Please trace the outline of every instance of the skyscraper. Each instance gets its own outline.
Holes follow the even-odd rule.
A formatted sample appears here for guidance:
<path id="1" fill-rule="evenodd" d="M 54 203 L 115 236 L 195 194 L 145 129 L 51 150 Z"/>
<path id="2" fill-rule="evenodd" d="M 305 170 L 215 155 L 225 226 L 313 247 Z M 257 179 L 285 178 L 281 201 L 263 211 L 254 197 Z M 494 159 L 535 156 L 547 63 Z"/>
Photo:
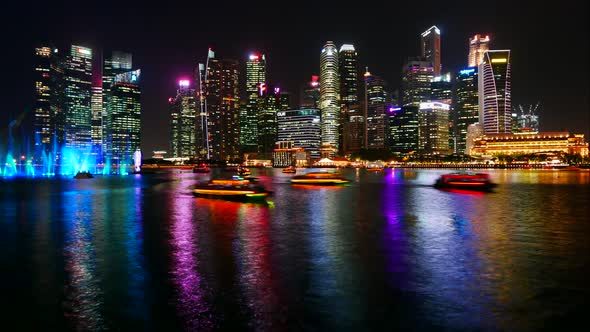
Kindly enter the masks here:
<path id="1" fill-rule="evenodd" d="M 508 133 L 512 133 L 511 118 L 511 79 L 510 56 L 510 50 L 489 50 L 484 53 L 484 58 L 478 69 L 479 76 L 478 80 L 479 100 L 479 121 L 483 128 L 484 134 Z"/>
<path id="2" fill-rule="evenodd" d="M 436 102 L 441 102 L 450 105 L 450 109 L 448 113 L 448 136 L 447 134 L 449 140 L 448 145 L 449 149 L 454 152 L 456 148 L 456 139 L 454 135 L 455 115 L 455 111 L 452 105 L 453 97 L 453 85 L 451 81 L 451 76 L 449 72 L 440 76 L 434 77 L 431 86 L 431 101 Z"/>
<path id="3" fill-rule="evenodd" d="M 340 95 L 339 97 L 340 88 L 338 70 L 338 51 L 335 45 L 332 41 L 327 41 L 321 52 L 320 59 L 320 109 L 322 113 L 322 146 L 331 149 L 330 156 L 335 155 L 339 148 L 339 139 L 338 137 L 340 121 Z"/>
<path id="4" fill-rule="evenodd" d="M 427 102 L 425 103 L 421 103 L 418 114 L 418 148 L 421 154 L 448 154 L 450 150 L 449 147 L 449 125 L 448 127 L 450 106 L 451 105 L 439 102 Z"/>
<path id="5" fill-rule="evenodd" d="M 477 34 L 470 38 L 469 42 L 468 67 L 476 67 L 480 65 L 483 61 L 484 53 L 490 49 L 490 40 L 489 35 L 484 36 Z"/>
<path id="6" fill-rule="evenodd" d="M 479 116 L 478 91 L 478 76 L 477 67 L 460 70 L 456 78 L 456 91 L 455 112 L 456 116 L 454 130 L 455 128 L 456 146 L 456 152 L 460 154 L 467 154 L 466 146 L 468 129 L 469 125 L 473 124 L 478 122 Z"/>
<path id="7" fill-rule="evenodd" d="M 302 90 L 302 93 L 300 101 L 300 108 L 305 109 L 307 108 L 316 109 L 320 108 L 319 107 L 320 89 L 319 76 L 311 76 L 311 81 L 304 86 Z"/>
<path id="8" fill-rule="evenodd" d="M 254 53 L 249 55 L 248 61 L 246 63 L 246 86 L 247 100 L 246 104 L 240 111 L 240 143 L 241 147 L 244 152 L 253 152 L 257 151 L 258 143 L 258 113 L 260 112 L 259 105 L 259 89 L 261 84 L 266 84 L 266 59 L 264 54 L 258 54 Z"/>
<path id="9" fill-rule="evenodd" d="M 33 130 L 35 142 L 35 158 L 40 159 L 44 153 L 46 156 L 51 150 L 54 142 L 55 126 L 55 119 L 52 107 L 56 91 L 54 70 L 51 68 L 57 54 L 57 49 L 53 49 L 47 46 L 35 48 L 34 82 L 35 90 L 35 102 L 33 112 L 34 117 L 33 122 Z"/>
<path id="10" fill-rule="evenodd" d="M 317 109 L 300 109 L 296 110 L 279 111 L 277 114 L 278 124 L 278 141 L 288 141 L 293 142 L 294 147 L 304 148 L 310 155 L 312 159 L 320 159 L 320 154 L 319 150 L 321 139 L 321 111 Z"/>
<path id="11" fill-rule="evenodd" d="M 419 121 L 418 117 L 419 107 L 412 104 L 392 109 L 389 119 L 390 135 L 390 150 L 395 153 L 401 153 L 403 154 L 417 151 L 418 147 L 418 125 Z"/>
<path id="12" fill-rule="evenodd" d="M 387 125 L 387 114 L 386 110 L 389 106 L 389 96 L 386 90 L 386 84 L 384 80 L 378 76 L 370 74 L 365 74 L 365 80 L 367 95 L 367 116 L 366 120 L 367 130 L 367 144 L 366 148 L 371 149 L 384 149 L 387 143 L 386 139 Z"/>
<path id="13" fill-rule="evenodd" d="M 278 139 L 278 133 L 277 112 L 284 111 L 289 108 L 288 94 L 281 92 L 279 88 L 276 88 L 272 91 L 268 91 L 265 85 L 261 85 L 259 104 L 260 111 L 258 114 L 258 155 L 259 159 L 271 159 L 273 150 Z"/>
<path id="14" fill-rule="evenodd" d="M 108 112 L 107 116 L 109 125 L 106 129 L 106 160 L 117 165 L 130 165 L 135 151 L 140 149 L 141 137 L 141 107 L 140 98 L 141 94 L 140 87 L 141 70 L 135 70 L 116 75 L 113 79 L 110 88 L 107 108 Z"/>
<path id="15" fill-rule="evenodd" d="M 428 102 L 431 98 L 431 86 L 434 76 L 434 70 L 430 63 L 419 58 L 409 58 L 407 62 L 404 65 L 402 72 L 402 101 L 403 105 L 412 105 L 418 107 L 420 102 Z"/>
<path id="16" fill-rule="evenodd" d="M 173 157 L 193 158 L 196 154 L 196 109 L 197 105 L 196 100 L 196 90 L 190 87 L 190 81 L 182 78 L 178 83 L 178 89 L 175 97 L 169 98 L 170 112 L 170 152 Z"/>
<path id="17" fill-rule="evenodd" d="M 363 115 L 359 103 L 358 78 L 358 55 L 353 45 L 349 44 L 343 44 L 340 48 L 338 56 L 340 89 L 340 107 L 341 113 L 339 138 L 339 144 L 341 152 L 348 152 L 351 148 L 351 144 L 355 137 L 363 133 L 353 133 L 352 130 L 358 130 L 358 126 L 351 124 L 350 117 Z M 353 146 L 353 150 L 359 150 L 360 146 Z"/>
<path id="18" fill-rule="evenodd" d="M 421 34 L 421 55 L 426 61 L 430 62 L 434 70 L 434 75 L 439 76 L 441 72 L 442 68 L 441 63 L 441 39 L 440 30 L 435 26 L 433 26 Z"/>
<path id="19" fill-rule="evenodd" d="M 204 91 L 207 104 L 208 118 L 208 135 L 210 154 L 211 158 L 217 160 L 233 160 L 239 157 L 239 91 L 238 62 L 231 60 L 221 60 L 213 58 L 209 60 L 209 70 L 206 81 L 204 85 Z"/>
<path id="20" fill-rule="evenodd" d="M 65 143 L 66 147 L 80 149 L 89 153 L 91 146 L 91 112 L 92 80 L 92 49 L 81 46 L 71 45 L 70 53 L 66 60 L 65 71 L 65 86 L 64 105 L 65 119 L 64 123 L 65 135 Z"/>
<path id="21" fill-rule="evenodd" d="M 102 161 L 102 155 L 104 151 L 104 138 L 105 132 L 102 130 L 107 126 L 103 126 L 103 99 L 104 97 L 101 82 L 96 82 L 96 79 L 92 86 L 91 105 L 91 142 L 92 146 L 91 150 L 91 154 L 95 156 L 97 162 Z"/>

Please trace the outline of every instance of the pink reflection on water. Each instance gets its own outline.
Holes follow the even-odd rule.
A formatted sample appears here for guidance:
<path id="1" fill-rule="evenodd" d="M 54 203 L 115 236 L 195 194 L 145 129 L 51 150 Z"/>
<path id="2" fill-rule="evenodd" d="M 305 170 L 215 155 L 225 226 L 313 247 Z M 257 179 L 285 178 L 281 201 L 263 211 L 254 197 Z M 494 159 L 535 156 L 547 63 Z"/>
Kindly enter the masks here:
<path id="1" fill-rule="evenodd" d="M 172 209 L 171 245 L 172 249 L 172 268 L 171 273 L 178 292 L 178 299 L 179 313 L 182 317 L 186 328 L 189 330 L 211 330 L 213 327 L 209 306 L 206 302 L 204 285 L 198 270 L 199 266 L 198 256 L 200 249 L 195 240 L 197 231 L 196 222 L 193 218 L 195 208 L 194 199 L 189 196 L 183 196 L 177 192 L 173 192 L 170 198 Z"/>

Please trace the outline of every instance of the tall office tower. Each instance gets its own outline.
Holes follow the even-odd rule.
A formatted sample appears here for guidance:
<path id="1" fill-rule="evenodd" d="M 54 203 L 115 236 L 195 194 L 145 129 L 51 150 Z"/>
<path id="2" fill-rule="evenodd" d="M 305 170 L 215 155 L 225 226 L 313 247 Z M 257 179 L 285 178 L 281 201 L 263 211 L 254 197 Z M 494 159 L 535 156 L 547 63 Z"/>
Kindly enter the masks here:
<path id="1" fill-rule="evenodd" d="M 478 91 L 478 76 L 477 67 L 460 70 L 456 78 L 455 93 L 456 98 L 454 107 L 456 117 L 455 119 L 454 134 L 456 138 L 456 152 L 460 154 L 467 154 L 466 146 L 468 129 L 469 125 L 473 124 L 478 122 L 479 116 Z"/>
<path id="2" fill-rule="evenodd" d="M 441 72 L 442 68 L 441 61 L 441 41 L 440 30 L 435 26 L 433 26 L 421 34 L 421 54 L 422 58 L 426 59 L 430 63 L 434 70 L 434 75 L 439 76 Z"/>
<path id="3" fill-rule="evenodd" d="M 281 111 L 277 113 L 278 131 L 278 141 L 289 141 L 293 142 L 293 146 L 299 148 L 303 148 L 310 153 L 311 159 L 320 159 L 320 154 L 319 150 L 321 141 L 321 111 L 317 109 L 300 109 L 298 110 L 293 110 Z"/>
<path id="4" fill-rule="evenodd" d="M 65 119 L 64 123 L 65 135 L 65 147 L 80 149 L 89 153 L 91 145 L 91 116 L 92 60 L 92 49 L 72 44 L 69 57 L 67 57 L 65 67 L 65 84 L 64 107 Z"/>
<path id="5" fill-rule="evenodd" d="M 451 105 L 439 102 L 427 102 L 422 104 L 421 102 L 418 114 L 418 151 L 423 154 L 447 154 L 450 152 L 449 145 L 449 125 L 448 127 L 450 106 Z"/>
<path id="6" fill-rule="evenodd" d="M 112 84 L 116 75 L 132 71 L 132 54 L 119 51 L 108 51 L 103 54 L 102 65 L 102 135 L 103 139 L 102 146 L 103 154 L 106 154 L 108 141 L 111 139 L 107 136 L 107 131 L 110 125 L 110 110 L 108 109 L 111 87 Z M 93 117 L 96 118 L 95 112 L 93 110 Z"/>
<path id="7" fill-rule="evenodd" d="M 258 159 L 271 159 L 273 150 L 278 139 L 278 133 L 277 112 L 288 110 L 288 95 L 280 92 L 280 89 L 276 88 L 271 92 L 268 91 L 265 84 L 261 84 L 259 106 L 260 111 L 258 114 Z"/>
<path id="8" fill-rule="evenodd" d="M 419 107 L 411 104 L 405 106 L 394 108 L 392 108 L 389 118 L 390 146 L 390 150 L 395 153 L 404 154 L 417 151 L 418 149 L 418 125 L 419 121 L 418 117 Z"/>
<path id="9" fill-rule="evenodd" d="M 300 108 L 303 109 L 309 108 L 312 109 L 318 109 L 319 107 L 320 89 L 319 76 L 312 76 L 311 81 L 304 86 L 302 90 L 302 94 L 300 100 Z"/>
<path id="10" fill-rule="evenodd" d="M 103 99 L 104 97 L 101 82 L 95 80 L 92 87 L 91 104 L 91 154 L 95 157 L 97 162 L 101 162 L 104 151 L 103 140 L 104 133 L 103 128 Z"/>
<path id="11" fill-rule="evenodd" d="M 350 117 L 362 115 L 362 110 L 359 104 L 358 74 L 359 70 L 358 63 L 358 55 L 353 45 L 349 44 L 343 44 L 340 48 L 338 56 L 340 89 L 340 107 L 341 113 L 339 139 L 340 152 L 345 153 L 350 151 L 350 145 L 356 136 L 362 135 L 362 133 L 353 133 L 350 129 L 358 129 L 358 126 L 351 124 Z M 356 145 L 353 150 L 358 150 Z"/>
<path id="12" fill-rule="evenodd" d="M 469 42 L 468 67 L 476 67 L 480 65 L 483 61 L 484 53 L 490 49 L 490 38 L 488 34 L 484 37 L 479 34 L 477 34 L 470 38 Z"/>
<path id="13" fill-rule="evenodd" d="M 178 83 L 178 89 L 175 97 L 169 98 L 170 112 L 170 153 L 174 158 L 185 157 L 192 158 L 196 156 L 196 134 L 197 94 L 195 89 L 190 88 L 190 80 L 181 79 Z"/>
<path id="14" fill-rule="evenodd" d="M 512 133 L 511 118 L 511 79 L 510 50 L 489 50 L 484 53 L 484 59 L 478 68 L 479 114 L 479 123 L 482 124 L 484 134 L 508 133 Z"/>
<path id="15" fill-rule="evenodd" d="M 246 88 L 247 98 L 246 105 L 240 111 L 240 143 L 241 147 L 244 152 L 256 152 L 258 147 L 258 115 L 260 111 L 259 106 L 259 88 L 261 84 L 266 84 L 266 59 L 264 55 L 254 53 L 249 55 L 248 61 L 246 63 Z"/>
<path id="16" fill-rule="evenodd" d="M 431 101 L 435 101 L 444 103 L 450 105 L 449 118 L 448 127 L 449 149 L 455 152 L 456 148 L 456 139 L 454 134 L 455 118 L 455 111 L 452 105 L 453 97 L 453 86 L 451 81 L 451 77 L 450 73 L 448 73 L 443 75 L 434 77 L 431 86 Z"/>
<path id="17" fill-rule="evenodd" d="M 518 132 L 539 132 L 539 119 L 538 115 L 540 108 L 540 103 L 533 105 L 518 105 L 516 109 L 517 111 L 517 128 Z"/>
<path id="18" fill-rule="evenodd" d="M 327 41 L 321 52 L 320 59 L 320 109 L 322 112 L 322 148 L 330 149 L 329 156 L 334 156 L 339 148 L 339 140 L 340 110 L 340 95 L 339 97 L 340 88 L 338 70 L 338 51 L 335 45 L 332 41 Z"/>
<path id="19" fill-rule="evenodd" d="M 33 112 L 34 117 L 33 122 L 33 131 L 35 142 L 35 159 L 41 159 L 43 154 L 48 155 L 52 149 L 54 142 L 56 121 L 54 111 L 56 109 L 51 107 L 55 105 L 56 84 L 57 74 L 53 68 L 57 60 L 57 50 L 47 46 L 35 48 L 34 82 L 35 92 L 35 102 Z"/>
<path id="20" fill-rule="evenodd" d="M 133 157 L 135 151 L 140 150 L 141 136 L 141 129 L 140 120 L 141 116 L 140 89 L 140 80 L 141 72 L 139 69 L 116 75 L 111 82 L 107 107 L 108 111 L 108 121 L 109 125 L 106 130 L 107 138 L 106 160 L 116 165 L 131 165 Z"/>
<path id="21" fill-rule="evenodd" d="M 402 104 L 405 106 L 412 105 L 418 107 L 421 102 L 428 102 L 431 98 L 431 85 L 434 75 L 434 70 L 430 63 L 419 58 L 409 58 L 402 70 Z"/>
<path id="22" fill-rule="evenodd" d="M 208 132 L 209 150 L 210 158 L 217 160 L 234 160 L 239 158 L 239 91 L 238 62 L 231 60 L 221 60 L 213 58 L 209 59 L 207 79 L 204 83 L 204 92 L 207 105 L 208 118 Z"/>
<path id="23" fill-rule="evenodd" d="M 367 110 L 367 116 L 366 121 L 367 129 L 367 144 L 366 148 L 371 149 L 384 149 L 387 143 L 386 139 L 387 125 L 387 114 L 386 110 L 389 106 L 389 96 L 386 90 L 386 82 L 378 76 L 369 73 L 365 75 Z"/>

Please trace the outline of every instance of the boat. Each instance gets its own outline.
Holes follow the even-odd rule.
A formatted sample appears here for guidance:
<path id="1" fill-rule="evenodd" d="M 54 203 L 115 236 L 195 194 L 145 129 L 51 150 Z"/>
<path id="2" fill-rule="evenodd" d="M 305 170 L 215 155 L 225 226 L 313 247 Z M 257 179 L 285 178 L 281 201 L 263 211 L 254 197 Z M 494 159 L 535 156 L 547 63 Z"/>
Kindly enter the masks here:
<path id="1" fill-rule="evenodd" d="M 202 166 L 196 166 L 192 168 L 193 173 L 210 173 L 210 168 L 209 168 L 204 164 L 200 165 Z"/>
<path id="2" fill-rule="evenodd" d="M 491 182 L 489 175 L 485 173 L 465 172 L 455 172 L 457 173 L 444 174 L 436 181 L 434 186 L 438 188 L 447 188 L 462 189 L 471 190 L 488 191 L 497 185 Z"/>
<path id="3" fill-rule="evenodd" d="M 251 174 L 250 169 L 245 167 L 238 167 L 237 169 L 237 173 L 242 176 L 246 176 Z"/>
<path id="4" fill-rule="evenodd" d="M 95 177 L 89 172 L 87 171 L 79 171 L 74 177 L 74 179 L 90 179 Z"/>
<path id="5" fill-rule="evenodd" d="M 366 171 L 367 171 L 374 172 L 372 171 L 377 172 L 384 171 L 384 167 L 378 166 L 368 166 L 367 168 L 366 166 Z"/>
<path id="6" fill-rule="evenodd" d="M 320 185 L 339 185 L 346 184 L 350 182 L 349 180 L 341 176 L 337 173 L 319 172 L 312 172 L 302 175 L 294 176 L 291 180 L 292 184 Z"/>
<path id="7" fill-rule="evenodd" d="M 263 185 L 257 183 L 249 179 L 248 179 L 235 175 L 229 178 L 219 178 L 213 179 L 206 183 L 196 185 L 193 191 L 193 194 L 198 197 L 243 201 L 251 201 L 264 200 L 271 192 L 265 189 Z"/>
<path id="8" fill-rule="evenodd" d="M 288 167 L 283 169 L 282 172 L 285 173 L 296 173 L 296 168 L 292 166 L 290 166 Z"/>

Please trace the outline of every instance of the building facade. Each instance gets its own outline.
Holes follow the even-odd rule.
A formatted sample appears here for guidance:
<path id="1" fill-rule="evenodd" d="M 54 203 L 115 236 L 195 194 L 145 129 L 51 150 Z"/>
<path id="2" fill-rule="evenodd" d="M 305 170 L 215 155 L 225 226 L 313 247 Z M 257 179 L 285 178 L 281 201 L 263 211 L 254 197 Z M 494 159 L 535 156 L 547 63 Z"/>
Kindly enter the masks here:
<path id="1" fill-rule="evenodd" d="M 445 103 L 437 102 L 428 102 L 426 103 L 421 103 L 418 114 L 418 151 L 422 154 L 431 155 L 448 154 L 452 151 L 449 148 L 449 119 L 450 105 Z"/>
<path id="2" fill-rule="evenodd" d="M 306 149 L 312 159 L 320 159 L 320 154 L 319 150 L 321 142 L 321 111 L 317 109 L 301 109 L 299 110 L 293 110 L 281 111 L 277 113 L 278 129 L 278 141 L 286 141 L 293 142 L 294 147 Z"/>
<path id="3" fill-rule="evenodd" d="M 441 72 L 442 68 L 441 61 L 441 37 L 440 30 L 435 26 L 433 26 L 421 34 L 421 56 L 429 62 L 433 68 L 435 76 L 439 76 Z"/>
<path id="4" fill-rule="evenodd" d="M 410 105 L 418 107 L 421 102 L 427 102 L 431 100 L 431 86 L 434 76 L 434 69 L 428 61 L 424 61 L 419 58 L 409 58 L 407 62 L 404 65 L 402 72 L 402 102 L 404 106 L 410 106 Z"/>
<path id="5" fill-rule="evenodd" d="M 347 152 L 360 150 L 360 146 L 354 144 L 355 137 L 362 135 L 362 128 L 360 133 L 352 131 L 360 129 L 351 122 L 351 117 L 362 116 L 362 110 L 359 103 L 358 74 L 359 70 L 358 63 L 358 56 L 357 52 L 352 44 L 344 44 L 340 47 L 338 57 L 340 89 L 340 109 L 341 113 L 339 138 L 340 153 L 342 154 Z"/>
<path id="6" fill-rule="evenodd" d="M 302 95 L 301 95 L 299 108 L 304 109 L 319 109 L 320 87 L 319 76 L 312 75 L 310 82 L 305 85 L 302 90 Z"/>
<path id="7" fill-rule="evenodd" d="M 386 84 L 384 80 L 378 76 L 370 74 L 365 75 L 367 110 L 366 127 L 367 142 L 366 149 L 385 149 L 387 145 L 386 135 L 387 133 L 387 109 L 389 106 L 389 96 L 386 90 Z"/>
<path id="8" fill-rule="evenodd" d="M 92 92 L 92 68 L 93 54 L 91 49 L 86 47 L 75 45 L 71 45 L 70 52 L 66 59 L 64 76 L 65 80 L 64 107 L 64 113 L 65 147 L 78 149 L 86 153 L 90 153 L 91 143 L 91 126 L 92 110 L 91 106 Z"/>
<path id="9" fill-rule="evenodd" d="M 468 129 L 469 125 L 479 122 L 478 84 L 478 76 L 477 67 L 473 67 L 460 70 L 456 78 L 455 91 L 456 100 L 454 106 L 456 118 L 455 119 L 454 132 L 456 139 L 456 152 L 460 154 L 467 154 L 468 151 L 466 146 Z"/>
<path id="10" fill-rule="evenodd" d="M 482 62 L 484 57 L 484 53 L 490 49 L 490 39 L 489 35 L 484 35 L 477 34 L 470 38 L 469 41 L 468 66 L 469 67 L 475 67 L 479 66 Z"/>
<path id="11" fill-rule="evenodd" d="M 484 135 L 475 140 L 471 154 L 477 156 L 513 155 L 526 154 L 553 153 L 559 153 L 578 154 L 583 157 L 588 155 L 588 144 L 585 140 L 583 134 L 571 134 L 568 132 L 543 132 L 539 133 L 523 133 L 515 134 L 505 133 Z"/>
<path id="12" fill-rule="evenodd" d="M 174 158 L 192 158 L 197 155 L 196 134 L 197 95 L 195 89 L 190 88 L 190 80 L 180 80 L 178 84 L 178 89 L 175 97 L 169 98 L 170 116 L 170 155 Z"/>
<path id="13" fill-rule="evenodd" d="M 57 82 L 59 73 L 56 72 L 54 68 L 58 60 L 57 55 L 58 50 L 48 46 L 35 48 L 34 81 L 35 102 L 33 109 L 33 136 L 35 140 L 35 159 L 39 160 L 51 152 L 56 138 L 56 115 L 55 111 L 61 109 L 56 107 Z"/>
<path id="14" fill-rule="evenodd" d="M 339 66 L 338 57 L 338 51 L 335 44 L 331 41 L 327 41 L 321 52 L 320 59 L 320 109 L 322 113 L 322 144 L 334 151 L 330 154 L 334 155 L 339 148 L 340 107 L 340 87 L 338 70 Z"/>
<path id="15" fill-rule="evenodd" d="M 389 116 L 390 148 L 391 151 L 398 154 L 404 154 L 417 152 L 418 148 L 418 142 L 419 106 L 415 106 L 411 104 L 409 105 L 400 107 L 393 109 Z"/>
<path id="16" fill-rule="evenodd" d="M 511 99 L 511 77 L 510 50 L 491 50 L 484 52 L 484 58 L 478 68 L 479 114 L 479 121 L 482 125 L 485 134 L 512 133 L 512 123 L 511 116 L 512 112 Z"/>
<path id="17" fill-rule="evenodd" d="M 248 61 L 246 63 L 246 104 L 240 109 L 240 143 L 241 147 L 244 152 L 256 152 L 258 148 L 258 116 L 260 112 L 259 106 L 260 104 L 259 100 L 260 98 L 259 92 L 262 84 L 266 84 L 266 59 L 264 54 L 260 55 L 254 53 L 249 55 Z"/>
<path id="18" fill-rule="evenodd" d="M 287 110 L 289 107 L 289 95 L 286 93 L 282 93 L 279 88 L 275 88 L 272 92 L 266 92 L 261 90 L 261 97 L 259 100 L 259 106 L 260 111 L 257 118 L 258 120 L 258 159 L 271 159 L 275 144 L 278 140 L 278 123 L 277 116 L 278 112 Z"/>

